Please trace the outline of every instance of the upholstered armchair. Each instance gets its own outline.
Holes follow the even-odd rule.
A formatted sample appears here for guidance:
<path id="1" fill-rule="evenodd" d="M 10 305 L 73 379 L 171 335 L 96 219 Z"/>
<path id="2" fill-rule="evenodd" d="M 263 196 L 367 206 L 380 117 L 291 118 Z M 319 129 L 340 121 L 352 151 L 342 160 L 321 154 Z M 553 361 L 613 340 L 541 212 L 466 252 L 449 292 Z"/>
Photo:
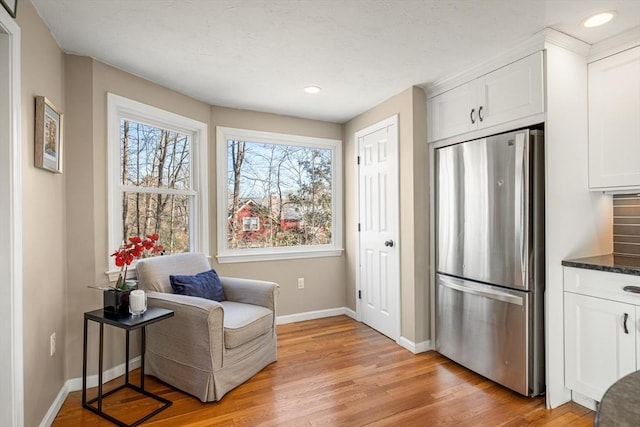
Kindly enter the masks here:
<path id="1" fill-rule="evenodd" d="M 277 360 L 275 313 L 275 296 L 278 285 L 270 282 L 236 278 L 219 277 L 227 300 L 219 302 L 199 297 L 174 294 L 169 275 L 193 275 L 212 269 L 204 254 L 184 253 L 141 259 L 136 265 L 139 287 L 147 293 L 148 304 L 173 310 L 174 317 L 147 327 L 145 366 L 146 372 L 175 387 L 198 398 L 203 402 L 218 401 L 229 391 L 246 381 L 269 364 Z"/>

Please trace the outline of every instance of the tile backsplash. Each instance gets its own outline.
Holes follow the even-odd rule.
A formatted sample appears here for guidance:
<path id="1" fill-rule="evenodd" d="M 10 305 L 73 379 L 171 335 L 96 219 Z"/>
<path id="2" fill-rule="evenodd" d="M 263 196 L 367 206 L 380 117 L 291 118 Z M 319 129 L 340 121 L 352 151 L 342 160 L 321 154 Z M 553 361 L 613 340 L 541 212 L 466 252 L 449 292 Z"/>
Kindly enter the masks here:
<path id="1" fill-rule="evenodd" d="M 631 194 L 629 195 L 613 195 L 613 234 L 614 254 L 619 255 L 640 257 L 640 195 Z"/>

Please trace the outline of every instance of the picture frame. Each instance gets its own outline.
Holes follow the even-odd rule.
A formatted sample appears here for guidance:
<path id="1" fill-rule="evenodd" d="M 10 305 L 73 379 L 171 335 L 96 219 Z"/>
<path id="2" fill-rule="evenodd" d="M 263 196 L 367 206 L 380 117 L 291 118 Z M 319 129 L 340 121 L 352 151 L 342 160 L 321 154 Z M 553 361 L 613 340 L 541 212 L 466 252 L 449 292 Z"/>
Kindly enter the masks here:
<path id="1" fill-rule="evenodd" d="M 35 148 L 34 152 L 35 156 L 35 166 L 56 173 L 62 173 L 63 123 L 63 116 L 59 109 L 49 100 L 43 96 L 36 96 L 35 101 Z"/>
<path id="2" fill-rule="evenodd" d="M 0 2 L 2 5 L 7 11 L 14 19 L 16 18 L 17 4 L 18 0 L 0 0 Z"/>

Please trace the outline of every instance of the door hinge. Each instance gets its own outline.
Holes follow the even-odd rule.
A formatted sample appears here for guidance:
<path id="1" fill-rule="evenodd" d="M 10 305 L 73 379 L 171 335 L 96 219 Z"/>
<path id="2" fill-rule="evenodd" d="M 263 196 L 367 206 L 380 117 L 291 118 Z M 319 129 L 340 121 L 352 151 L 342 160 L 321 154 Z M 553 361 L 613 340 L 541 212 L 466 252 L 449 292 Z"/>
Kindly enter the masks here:
<path id="1" fill-rule="evenodd" d="M 362 295 L 361 290 L 358 290 L 358 299 L 362 299 Z"/>
<path id="2" fill-rule="evenodd" d="M 362 224 L 358 223 L 357 228 L 358 232 L 362 231 L 361 230 L 361 225 Z"/>
<path id="3" fill-rule="evenodd" d="M 360 165 L 360 156 L 357 156 L 357 165 Z"/>

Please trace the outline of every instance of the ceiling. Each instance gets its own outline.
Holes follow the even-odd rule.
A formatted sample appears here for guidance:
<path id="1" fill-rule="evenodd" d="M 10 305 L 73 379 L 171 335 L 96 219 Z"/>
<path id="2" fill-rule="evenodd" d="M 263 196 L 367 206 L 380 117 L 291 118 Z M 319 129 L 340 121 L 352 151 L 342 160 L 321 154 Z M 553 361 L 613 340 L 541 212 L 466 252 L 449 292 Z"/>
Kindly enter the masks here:
<path id="1" fill-rule="evenodd" d="M 394 95 L 414 85 L 424 85 L 471 66 L 516 45 L 547 26 L 592 44 L 640 25 L 640 0 L 55 0 L 31 0 L 64 52 L 91 57 L 213 105 L 276 113 L 339 123 L 343 123 Z M 618 17 L 602 28 L 581 29 L 580 22 L 595 11 L 617 10 Z M 323 90 L 314 96 L 304 93 L 303 86 L 318 85 Z"/>

